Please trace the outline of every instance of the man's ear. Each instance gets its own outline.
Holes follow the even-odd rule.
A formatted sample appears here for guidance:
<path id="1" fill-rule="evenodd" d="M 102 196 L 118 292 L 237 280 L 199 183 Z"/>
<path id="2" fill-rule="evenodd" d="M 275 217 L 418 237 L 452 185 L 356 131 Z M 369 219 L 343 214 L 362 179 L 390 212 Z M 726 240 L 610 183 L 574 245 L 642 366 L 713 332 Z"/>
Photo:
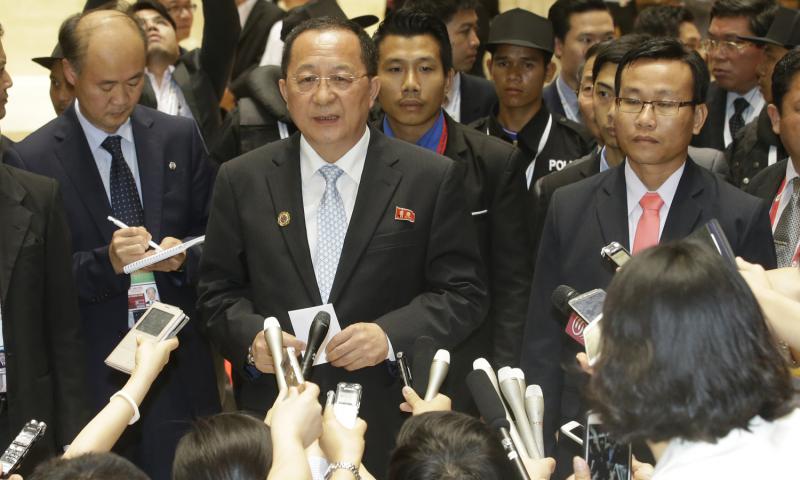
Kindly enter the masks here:
<path id="1" fill-rule="evenodd" d="M 70 62 L 66 59 L 61 59 L 63 72 L 66 79 L 74 88 L 77 82 L 77 73 Z"/>
<path id="2" fill-rule="evenodd" d="M 453 67 L 446 72 L 445 79 L 445 83 L 444 88 L 445 98 L 448 98 L 451 92 L 452 87 L 452 83 L 454 76 L 454 72 L 455 74 Z"/>
<path id="3" fill-rule="evenodd" d="M 694 108 L 693 121 L 693 134 L 695 135 L 699 134 L 706 120 L 708 115 L 708 111 L 707 107 L 705 103 L 698 104 Z"/>
<path id="4" fill-rule="evenodd" d="M 379 93 L 380 89 L 380 80 L 378 76 L 373 77 L 369 78 L 370 86 L 370 103 L 369 105 L 371 109 L 374 105 Z"/>
<path id="5" fill-rule="evenodd" d="M 555 75 L 556 71 L 556 67 L 555 63 L 551 61 L 547 64 L 545 74 L 545 84 L 546 84 L 550 83 L 553 79 Z"/>
<path id="6" fill-rule="evenodd" d="M 767 112 L 770 119 L 773 132 L 780 137 L 780 113 L 778 109 L 774 104 L 770 103 L 767 107 Z"/>
<path id="7" fill-rule="evenodd" d="M 285 79 L 281 78 L 278 82 L 279 89 L 282 97 L 287 104 L 288 106 L 287 95 L 287 84 Z"/>
<path id="8" fill-rule="evenodd" d="M 554 43 L 554 53 L 555 57 L 559 59 L 562 57 L 563 53 L 563 41 L 556 37 Z"/>

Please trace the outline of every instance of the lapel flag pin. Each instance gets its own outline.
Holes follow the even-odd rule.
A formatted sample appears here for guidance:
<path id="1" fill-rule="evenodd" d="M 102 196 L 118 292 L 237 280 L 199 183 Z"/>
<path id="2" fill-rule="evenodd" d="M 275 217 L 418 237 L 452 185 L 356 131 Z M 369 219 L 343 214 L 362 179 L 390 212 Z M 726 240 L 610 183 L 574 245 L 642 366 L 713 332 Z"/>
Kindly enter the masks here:
<path id="1" fill-rule="evenodd" d="M 395 215 L 394 219 L 400 221 L 406 221 L 411 223 L 415 223 L 415 212 L 409 209 L 400 207 L 395 207 Z"/>
<path id="2" fill-rule="evenodd" d="M 170 162 L 168 165 L 169 169 L 173 171 L 176 170 L 177 166 L 175 162 Z"/>
<path id="3" fill-rule="evenodd" d="M 278 225 L 282 227 L 289 225 L 291 218 L 290 213 L 286 211 L 282 211 L 278 214 L 277 221 Z"/>

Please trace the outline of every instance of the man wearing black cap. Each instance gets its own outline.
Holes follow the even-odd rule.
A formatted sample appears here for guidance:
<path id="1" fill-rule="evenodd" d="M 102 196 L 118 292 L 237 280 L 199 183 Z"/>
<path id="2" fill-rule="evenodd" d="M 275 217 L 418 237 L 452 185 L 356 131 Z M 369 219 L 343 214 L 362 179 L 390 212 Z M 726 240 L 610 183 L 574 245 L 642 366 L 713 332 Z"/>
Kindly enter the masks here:
<path id="1" fill-rule="evenodd" d="M 454 352 L 452 369 L 460 362 L 464 366 L 451 371 L 452 387 L 464 386 L 463 377 L 469 371 L 475 358 L 486 357 L 497 367 L 518 364 L 520 343 L 532 273 L 530 266 L 530 249 L 526 228 L 525 189 L 521 173 L 524 158 L 517 149 L 498 139 L 487 136 L 453 120 L 441 106 L 452 77 L 450 47 L 445 24 L 433 16 L 416 10 L 402 9 L 385 19 L 373 37 L 378 51 L 378 77 L 381 83 L 379 98 L 385 115 L 379 125 L 385 134 L 431 150 L 450 158 L 463 167 L 461 184 L 477 230 L 480 249 L 488 273 L 491 304 L 487 320 Z M 457 408 L 469 405 L 469 394 L 465 389 L 460 396 L 449 390 Z"/>
<path id="2" fill-rule="evenodd" d="M 60 115 L 70 104 L 75 97 L 74 88 L 64 77 L 62 62 L 63 56 L 60 46 L 56 45 L 49 57 L 39 57 L 31 59 L 36 63 L 50 70 L 50 85 L 49 94 L 54 109 L 57 115 Z"/>
<path id="3" fill-rule="evenodd" d="M 204 23 L 203 42 L 201 48 L 181 54 L 176 34 L 175 22 L 161 3 L 148 0 L 140 0 L 129 8 L 146 31 L 148 48 L 146 77 L 147 81 L 140 100 L 141 104 L 154 107 L 165 113 L 195 119 L 207 143 L 211 142 L 222 124 L 222 118 L 219 106 L 231 72 L 240 29 L 237 11 L 233 0 L 208 0 L 203 2 Z"/>
<path id="4" fill-rule="evenodd" d="M 519 147 L 526 157 L 525 172 L 526 184 L 529 189 L 537 179 L 547 174 L 564 168 L 569 162 L 586 154 L 592 149 L 592 141 L 583 127 L 561 115 L 549 111 L 542 99 L 542 90 L 545 82 L 553 76 L 555 67 L 551 60 L 553 49 L 553 37 L 552 28 L 549 21 L 526 10 L 512 9 L 496 17 L 492 23 L 487 46 L 492 55 L 489 65 L 499 100 L 492 114 L 472 125 L 484 133 L 500 138 Z"/>
<path id="5" fill-rule="evenodd" d="M 787 154 L 779 137 L 774 132 L 765 105 L 755 121 L 748 124 L 739 131 L 726 151 L 731 170 L 732 183 L 745 189 L 757 173 L 785 158 Z M 767 105 L 773 102 L 771 87 L 773 69 L 778 61 L 790 50 L 800 44 L 800 12 L 794 9 L 779 7 L 768 31 L 764 37 L 743 36 L 739 38 L 764 46 L 764 58 L 758 69 L 759 87 Z"/>

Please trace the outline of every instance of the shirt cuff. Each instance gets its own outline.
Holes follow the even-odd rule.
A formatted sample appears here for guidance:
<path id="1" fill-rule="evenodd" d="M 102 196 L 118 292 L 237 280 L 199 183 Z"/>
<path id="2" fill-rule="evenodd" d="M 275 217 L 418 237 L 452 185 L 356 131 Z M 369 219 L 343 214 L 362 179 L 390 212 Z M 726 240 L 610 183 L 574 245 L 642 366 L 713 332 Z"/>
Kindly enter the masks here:
<path id="1" fill-rule="evenodd" d="M 392 361 L 396 361 L 396 359 L 391 341 L 388 336 L 389 335 L 386 335 L 386 339 L 388 344 L 388 351 L 386 359 Z"/>

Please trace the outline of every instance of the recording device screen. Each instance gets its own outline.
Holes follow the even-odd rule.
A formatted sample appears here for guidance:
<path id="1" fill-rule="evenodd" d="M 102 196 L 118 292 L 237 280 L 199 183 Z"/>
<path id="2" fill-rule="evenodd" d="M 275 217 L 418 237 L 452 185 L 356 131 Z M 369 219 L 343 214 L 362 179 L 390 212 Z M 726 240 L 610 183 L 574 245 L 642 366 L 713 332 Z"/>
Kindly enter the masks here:
<path id="1" fill-rule="evenodd" d="M 172 318 L 174 315 L 168 312 L 163 311 L 156 308 L 151 308 L 146 314 L 141 322 L 137 327 L 137 330 L 157 337 L 163 329 Z"/>
<path id="2" fill-rule="evenodd" d="M 601 290 L 594 290 L 580 295 L 569 301 L 569 305 L 573 310 L 584 318 L 590 321 L 594 319 L 602 313 L 603 305 L 606 293 Z"/>
<path id="3" fill-rule="evenodd" d="M 630 459 L 631 459 L 630 445 L 615 442 L 603 428 L 602 424 L 596 423 L 588 423 L 585 445 L 587 454 L 586 459 L 591 471 L 591 480 L 629 480 L 631 473 Z"/>
<path id="4" fill-rule="evenodd" d="M 357 391 L 352 389 L 348 389 L 339 389 L 337 393 L 336 400 L 337 403 L 343 405 L 355 406 L 359 404 L 360 399 Z"/>
<path id="5" fill-rule="evenodd" d="M 618 250 L 610 254 L 611 259 L 618 267 L 622 267 L 630 258 L 629 254 L 624 250 Z"/>

